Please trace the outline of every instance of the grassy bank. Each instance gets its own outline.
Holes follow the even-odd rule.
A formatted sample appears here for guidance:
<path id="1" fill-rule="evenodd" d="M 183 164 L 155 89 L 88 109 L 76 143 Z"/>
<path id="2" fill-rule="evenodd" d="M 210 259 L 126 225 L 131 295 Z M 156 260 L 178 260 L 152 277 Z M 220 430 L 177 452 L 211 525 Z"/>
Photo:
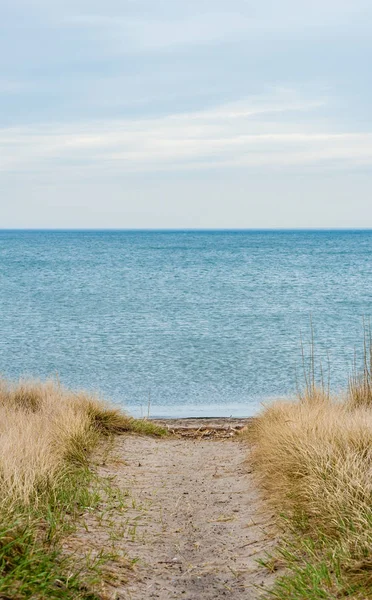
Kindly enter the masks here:
<path id="1" fill-rule="evenodd" d="M 0 385 L 0 597 L 16 599 L 31 598 L 53 598 L 93 599 L 98 597 L 94 592 L 99 574 L 99 564 L 104 561 L 104 556 L 91 560 L 76 559 L 63 553 L 61 543 L 65 534 L 69 532 L 86 507 L 93 508 L 99 500 L 94 484 L 95 475 L 89 464 L 89 458 L 96 445 L 113 435 L 129 431 L 161 435 L 164 431 L 148 422 L 135 420 L 84 393 L 72 393 L 53 383 L 23 382 L 13 385 L 1 380 Z"/>
<path id="2" fill-rule="evenodd" d="M 266 563 L 269 568 L 285 567 L 284 575 L 279 576 L 273 589 L 268 596 L 283 599 L 309 599 L 313 600 L 343 598 L 365 600 L 372 597 L 372 394 L 371 361 L 369 356 L 362 376 L 352 378 L 348 392 L 343 399 L 333 399 L 325 392 L 316 388 L 313 379 L 304 395 L 296 402 L 279 402 L 265 409 L 255 422 L 250 433 L 253 444 L 252 458 L 255 471 L 266 501 L 276 514 L 283 532 L 283 538 L 275 555 L 269 558 Z"/>

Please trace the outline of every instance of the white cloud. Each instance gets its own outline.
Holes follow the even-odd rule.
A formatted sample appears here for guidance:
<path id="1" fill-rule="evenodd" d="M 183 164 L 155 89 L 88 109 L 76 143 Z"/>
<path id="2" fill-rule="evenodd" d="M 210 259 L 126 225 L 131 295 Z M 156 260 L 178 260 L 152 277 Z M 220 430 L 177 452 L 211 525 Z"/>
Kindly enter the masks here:
<path id="1" fill-rule="evenodd" d="M 271 96 L 191 113 L 148 119 L 101 121 L 73 124 L 47 124 L 37 127 L 19 127 L 0 130 L 0 170 L 7 172 L 45 172 L 49 170 L 66 172 L 78 169 L 94 174 L 185 170 L 197 170 L 209 168 L 298 165 L 335 161 L 341 164 L 372 164 L 372 133 L 346 132 L 330 130 L 316 119 L 316 109 L 324 105 L 324 100 L 305 101 L 292 90 L 276 90 Z"/>

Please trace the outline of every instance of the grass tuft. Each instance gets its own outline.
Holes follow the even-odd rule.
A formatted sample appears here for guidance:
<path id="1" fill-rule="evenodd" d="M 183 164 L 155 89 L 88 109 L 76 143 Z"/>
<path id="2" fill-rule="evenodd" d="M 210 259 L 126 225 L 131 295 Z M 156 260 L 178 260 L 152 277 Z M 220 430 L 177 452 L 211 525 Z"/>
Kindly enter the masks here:
<path id="1" fill-rule="evenodd" d="M 3 380 L 0 383 L 0 597 L 21 600 L 28 598 L 49 599 L 65 598 L 93 600 L 97 597 L 94 591 L 98 565 L 72 557 L 63 552 L 61 543 L 63 536 L 88 506 L 90 510 L 100 501 L 94 488 L 95 475 L 89 467 L 89 456 L 99 442 L 117 433 L 132 431 L 154 435 L 165 435 L 163 429 L 149 422 L 135 420 L 116 409 L 84 393 L 73 393 L 53 382 L 22 381 L 14 385 Z"/>
<path id="2" fill-rule="evenodd" d="M 275 555 L 268 560 L 272 564 L 277 560 L 286 567 L 285 574 L 278 578 L 268 597 L 317 600 L 321 598 L 367 599 L 372 597 L 372 417 L 371 370 L 368 365 L 361 376 L 353 376 L 346 398 L 333 399 L 322 390 L 310 385 L 297 402 L 278 402 L 266 408 L 253 422 L 248 433 L 252 442 L 252 458 L 254 471 L 266 503 L 273 508 L 285 533 Z"/>
<path id="3" fill-rule="evenodd" d="M 370 328 L 365 328 L 364 335 L 364 351 L 363 370 L 360 374 L 355 366 L 354 371 L 349 380 L 348 397 L 348 401 L 350 408 L 356 408 L 361 407 L 372 408 L 372 336 Z"/>
<path id="4" fill-rule="evenodd" d="M 167 435 L 167 430 L 147 419 L 136 419 L 125 414 L 118 409 L 106 405 L 99 401 L 88 399 L 86 402 L 86 409 L 95 428 L 98 432 L 104 435 L 118 434 L 128 432 L 132 432 L 147 435 L 159 436 L 161 437 Z"/>

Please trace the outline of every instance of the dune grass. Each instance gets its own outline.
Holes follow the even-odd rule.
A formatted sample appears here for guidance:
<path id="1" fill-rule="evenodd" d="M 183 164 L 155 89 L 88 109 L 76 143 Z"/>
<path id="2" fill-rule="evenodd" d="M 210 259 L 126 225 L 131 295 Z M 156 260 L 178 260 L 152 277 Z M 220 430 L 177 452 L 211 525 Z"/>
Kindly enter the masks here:
<path id="1" fill-rule="evenodd" d="M 249 434 L 252 443 L 252 459 L 257 479 L 265 500 L 278 517 L 283 536 L 275 554 L 263 562 L 273 570 L 281 566 L 285 568 L 284 575 L 279 576 L 267 596 L 283 599 L 307 599 L 311 600 L 343 598 L 365 600 L 372 597 L 372 371 L 371 350 L 366 348 L 364 373 L 351 377 L 348 391 L 344 398 L 332 398 L 311 379 L 306 391 L 296 402 L 278 402 L 266 408 L 253 424 Z"/>
<path id="2" fill-rule="evenodd" d="M 0 597 L 17 599 L 32 598 L 67 598 L 92 600 L 97 597 L 92 590 L 102 556 L 88 564 L 62 553 L 61 539 L 87 507 L 94 508 L 99 499 L 92 483 L 95 476 L 89 465 L 90 453 L 100 441 L 115 434 L 130 431 L 163 436 L 164 430 L 152 423 L 134 419 L 84 393 L 73 393 L 52 382 L 20 382 L 16 384 L 0 381 Z"/>

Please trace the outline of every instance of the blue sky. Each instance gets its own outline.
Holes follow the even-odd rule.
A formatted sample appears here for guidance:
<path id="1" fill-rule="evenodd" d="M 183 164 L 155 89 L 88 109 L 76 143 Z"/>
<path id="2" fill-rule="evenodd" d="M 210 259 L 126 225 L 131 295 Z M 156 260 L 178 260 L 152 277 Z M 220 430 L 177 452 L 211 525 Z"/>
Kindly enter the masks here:
<path id="1" fill-rule="evenodd" d="M 223 227 L 372 227 L 372 81 L 370 75 L 372 40 L 372 5 L 370 0 L 256 1 L 245 0 L 103 0 L 0 1 L 0 227 Z"/>

